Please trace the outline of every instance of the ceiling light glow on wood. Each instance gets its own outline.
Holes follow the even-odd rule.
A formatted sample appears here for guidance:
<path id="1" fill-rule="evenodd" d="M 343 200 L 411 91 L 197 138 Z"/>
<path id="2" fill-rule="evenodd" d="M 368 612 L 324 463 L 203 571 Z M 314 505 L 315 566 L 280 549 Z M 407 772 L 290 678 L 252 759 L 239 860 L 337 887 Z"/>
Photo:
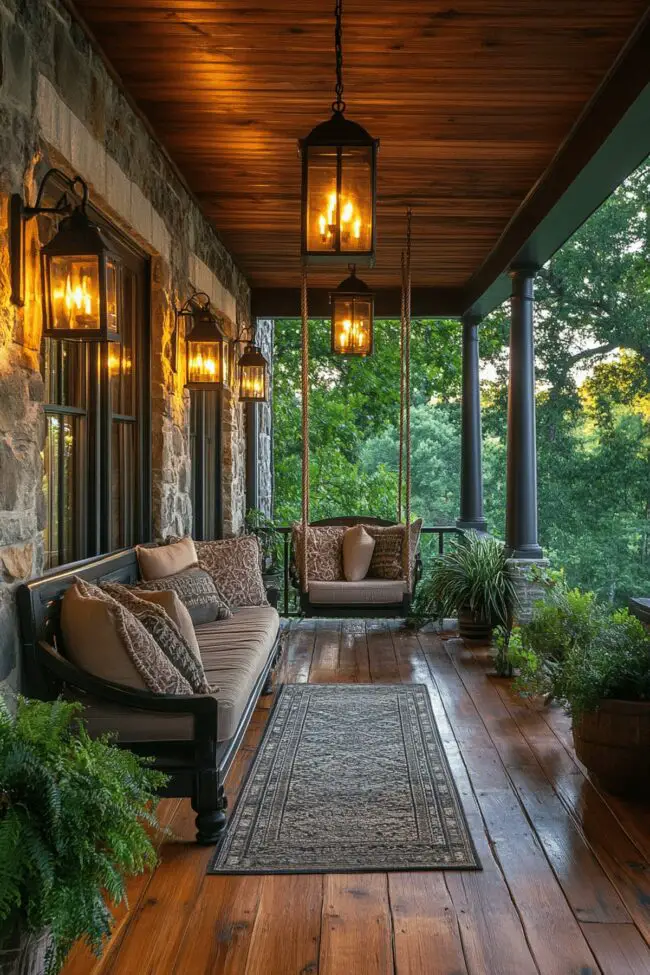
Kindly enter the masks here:
<path id="1" fill-rule="evenodd" d="M 379 140 L 373 139 L 361 125 L 346 118 L 342 76 L 342 0 L 337 0 L 335 10 L 336 98 L 332 105 L 333 114 L 330 119 L 316 126 L 299 144 L 302 163 L 301 252 L 303 264 L 336 264 L 354 259 L 357 265 L 369 267 L 374 266 L 375 256 L 376 164 Z"/>

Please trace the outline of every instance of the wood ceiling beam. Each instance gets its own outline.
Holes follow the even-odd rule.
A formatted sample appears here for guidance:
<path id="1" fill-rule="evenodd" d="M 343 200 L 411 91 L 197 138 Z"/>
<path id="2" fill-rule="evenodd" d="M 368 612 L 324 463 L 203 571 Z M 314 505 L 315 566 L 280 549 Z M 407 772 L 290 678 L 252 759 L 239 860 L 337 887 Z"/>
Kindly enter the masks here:
<path id="1" fill-rule="evenodd" d="M 650 154 L 650 10 L 648 10 L 613 66 L 545 171 L 508 224 L 495 247 L 464 288 L 465 310 L 482 318 L 505 300 L 510 294 L 509 268 L 516 264 L 542 266 L 607 198 Z"/>
<path id="2" fill-rule="evenodd" d="M 462 312 L 464 303 L 462 291 L 455 289 L 450 289 L 415 287 L 412 291 L 412 318 L 447 318 L 459 317 Z M 300 318 L 300 288 L 253 288 L 251 295 L 251 310 L 253 321 L 257 318 Z M 390 318 L 399 319 L 401 311 L 401 290 L 397 288 L 376 288 L 375 293 L 375 317 L 380 318 Z M 314 318 L 328 318 L 331 313 L 329 301 L 329 289 L 317 287 L 309 289 L 309 315 Z"/>

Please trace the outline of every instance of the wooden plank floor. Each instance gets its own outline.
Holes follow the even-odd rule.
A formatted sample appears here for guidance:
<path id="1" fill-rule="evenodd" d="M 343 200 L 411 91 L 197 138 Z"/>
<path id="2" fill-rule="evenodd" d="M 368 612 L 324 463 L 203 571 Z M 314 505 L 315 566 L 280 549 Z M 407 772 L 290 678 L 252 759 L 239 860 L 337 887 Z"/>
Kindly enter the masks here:
<path id="1" fill-rule="evenodd" d="M 284 682 L 418 682 L 426 686 L 483 866 L 483 871 L 305 876 L 220 877 L 204 875 L 211 850 L 193 845 L 193 818 L 188 801 L 166 800 L 160 810 L 176 835 L 161 845 L 161 863 L 152 875 L 131 882 L 129 909 L 120 912 L 111 944 L 102 960 L 96 962 L 83 948 L 75 951 L 63 972 L 67 975 L 369 975 L 650 975 L 650 806 L 623 802 L 601 793 L 588 779 L 573 752 L 568 720 L 559 709 L 535 710 L 513 693 L 510 683 L 490 676 L 486 650 L 469 650 L 457 639 L 405 630 L 394 622 L 347 620 L 292 622 L 278 678 Z M 263 732 L 272 697 L 261 699 L 228 780 L 229 797 L 233 803 Z"/>

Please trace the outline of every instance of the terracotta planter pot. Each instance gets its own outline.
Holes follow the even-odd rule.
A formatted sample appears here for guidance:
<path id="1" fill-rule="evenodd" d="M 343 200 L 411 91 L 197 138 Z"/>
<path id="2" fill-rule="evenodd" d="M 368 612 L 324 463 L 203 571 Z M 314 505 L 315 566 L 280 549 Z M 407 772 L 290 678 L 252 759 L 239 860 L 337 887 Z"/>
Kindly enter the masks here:
<path id="1" fill-rule="evenodd" d="M 458 618 L 459 634 L 461 638 L 483 643 L 490 644 L 492 640 L 492 635 L 493 629 L 491 624 L 480 618 L 475 617 L 473 613 L 468 609 L 461 609 L 458 614 Z"/>
<path id="2" fill-rule="evenodd" d="M 598 711 L 586 713 L 573 722 L 573 735 L 577 755 L 590 772 L 606 790 L 619 795 L 650 795 L 650 702 L 638 702 L 614 700 L 604 700 Z"/>
<path id="3" fill-rule="evenodd" d="M 23 935 L 16 939 L 16 943 L 0 950 L 0 975 L 43 975 L 47 958 L 52 942 L 49 930 L 39 935 Z"/>

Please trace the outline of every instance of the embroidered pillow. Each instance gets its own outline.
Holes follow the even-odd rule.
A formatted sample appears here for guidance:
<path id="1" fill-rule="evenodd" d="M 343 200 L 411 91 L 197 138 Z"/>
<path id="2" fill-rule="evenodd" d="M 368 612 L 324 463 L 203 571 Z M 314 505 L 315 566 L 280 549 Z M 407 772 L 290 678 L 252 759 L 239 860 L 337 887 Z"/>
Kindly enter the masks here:
<path id="1" fill-rule="evenodd" d="M 197 660 L 201 661 L 200 651 L 196 634 L 189 611 L 181 601 L 176 592 L 172 590 L 149 590 L 139 589 L 136 594 L 138 598 L 152 602 L 162 607 L 176 625 Z"/>
<path id="2" fill-rule="evenodd" d="M 307 569 L 308 573 L 308 579 L 314 581 L 339 581 L 343 579 L 343 558 L 342 551 L 343 537 L 347 529 L 343 526 L 314 526 L 308 528 Z M 293 525 L 293 541 L 296 566 L 302 576 L 302 525 L 297 523 Z"/>
<path id="3" fill-rule="evenodd" d="M 200 567 L 209 573 L 218 591 L 223 594 L 230 604 L 237 607 L 269 605 L 261 571 L 261 549 L 256 536 L 248 535 L 221 540 L 196 542 L 196 546 Z"/>
<path id="4" fill-rule="evenodd" d="M 201 660 L 196 658 L 187 642 L 176 625 L 164 609 L 154 602 L 140 598 L 133 591 L 122 585 L 108 583 L 102 589 L 115 599 L 139 620 L 180 674 L 188 681 L 194 693 L 209 694 L 211 689 L 207 681 Z"/>
<path id="5" fill-rule="evenodd" d="M 382 526 L 364 525 L 366 530 L 376 541 L 375 547 L 368 572 L 369 577 L 388 579 L 399 579 L 404 577 L 404 569 L 406 536 L 405 525 Z M 411 524 L 410 535 L 410 556 L 411 570 L 413 570 L 422 523 L 421 518 Z"/>
<path id="6" fill-rule="evenodd" d="M 161 579 L 178 573 L 196 564 L 198 560 L 194 543 L 191 537 L 187 536 L 166 544 L 155 546 L 148 546 L 140 545 L 136 546 L 136 554 L 142 579 L 146 581 Z"/>
<path id="7" fill-rule="evenodd" d="M 194 566 L 177 574 L 160 579 L 140 583 L 133 588 L 136 592 L 140 590 L 151 591 L 172 590 L 176 593 L 189 612 L 194 626 L 223 619 L 229 619 L 232 615 L 232 609 L 222 593 L 217 590 L 209 572 L 199 566 Z"/>
<path id="8" fill-rule="evenodd" d="M 393 580 L 403 578 L 403 545 L 405 534 L 405 530 L 403 525 L 388 526 L 384 527 L 372 525 L 365 525 L 364 527 L 368 533 L 375 541 L 375 545 L 368 572 L 368 577 Z"/>
<path id="9" fill-rule="evenodd" d="M 192 695 L 192 689 L 188 681 L 175 667 L 140 621 L 109 594 L 96 585 L 75 577 L 74 583 L 64 594 L 61 610 L 61 625 L 67 655 L 72 662 L 92 674 L 105 680 L 159 693 Z"/>

